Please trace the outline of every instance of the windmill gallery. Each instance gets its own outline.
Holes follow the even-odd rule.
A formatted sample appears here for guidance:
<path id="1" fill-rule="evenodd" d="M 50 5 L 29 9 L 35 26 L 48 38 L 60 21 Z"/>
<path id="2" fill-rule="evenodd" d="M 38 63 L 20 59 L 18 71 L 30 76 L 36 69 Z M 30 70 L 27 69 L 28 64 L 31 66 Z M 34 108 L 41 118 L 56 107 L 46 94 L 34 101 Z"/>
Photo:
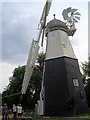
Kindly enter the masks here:
<path id="1" fill-rule="evenodd" d="M 76 10 L 78 9 L 73 9 L 70 7 L 64 10 L 62 14 L 65 21 L 65 22 L 62 21 L 55 18 L 54 14 L 54 19 L 47 23 L 47 26 L 46 24 L 46 20 L 47 16 L 48 16 L 52 1 L 48 0 L 47 0 L 40 20 L 40 26 L 38 36 L 36 42 L 34 39 L 32 42 L 31 48 L 30 50 L 28 59 L 26 69 L 22 86 L 22 94 L 25 94 L 26 91 L 32 74 L 39 49 L 39 43 L 41 35 L 42 35 L 42 44 L 43 44 L 44 37 L 44 33 L 47 38 L 46 53 L 46 54 L 43 72 L 42 83 L 40 95 L 40 100 L 37 101 L 38 106 L 37 107 L 38 111 L 37 112 L 38 115 L 71 115 L 76 114 L 87 113 L 88 109 L 88 107 L 85 93 L 81 75 L 79 68 L 78 61 L 73 51 L 69 38 L 69 36 L 73 36 L 76 30 L 75 25 L 75 24 L 79 19 L 80 21 L 80 16 L 81 14 Z"/>

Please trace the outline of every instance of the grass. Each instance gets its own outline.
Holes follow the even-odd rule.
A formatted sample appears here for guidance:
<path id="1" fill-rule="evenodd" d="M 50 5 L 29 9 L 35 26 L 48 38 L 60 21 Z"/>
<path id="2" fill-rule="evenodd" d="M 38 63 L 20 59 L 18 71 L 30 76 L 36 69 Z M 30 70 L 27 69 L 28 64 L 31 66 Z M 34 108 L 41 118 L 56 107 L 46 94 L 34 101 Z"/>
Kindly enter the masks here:
<path id="1" fill-rule="evenodd" d="M 75 117 L 71 116 L 72 117 L 55 117 L 43 116 L 39 116 L 34 113 L 36 112 L 31 111 L 27 111 L 23 113 L 24 118 L 25 117 L 27 117 L 31 116 L 33 120 L 90 120 L 90 110 L 89 108 L 89 113 L 85 114 L 76 115 Z M 9 114 L 9 115 L 11 119 L 9 120 L 12 120 L 12 114 Z M 89 116 L 89 118 L 87 118 L 85 117 Z M 84 117 L 84 118 L 80 118 L 80 117 Z"/>
<path id="2" fill-rule="evenodd" d="M 39 116 L 34 113 L 36 112 L 24 112 L 24 116 L 31 116 L 33 120 L 90 120 L 90 118 L 79 118 L 82 116 L 87 117 L 85 116 L 90 116 L 90 112 L 89 114 L 86 114 L 78 115 L 74 117 L 55 117 L 43 116 Z"/>
<path id="3" fill-rule="evenodd" d="M 56 117 L 54 118 L 39 118 L 35 119 L 35 118 L 32 120 L 90 120 L 90 119 L 86 118 L 65 118 L 57 117 L 59 118 Z"/>

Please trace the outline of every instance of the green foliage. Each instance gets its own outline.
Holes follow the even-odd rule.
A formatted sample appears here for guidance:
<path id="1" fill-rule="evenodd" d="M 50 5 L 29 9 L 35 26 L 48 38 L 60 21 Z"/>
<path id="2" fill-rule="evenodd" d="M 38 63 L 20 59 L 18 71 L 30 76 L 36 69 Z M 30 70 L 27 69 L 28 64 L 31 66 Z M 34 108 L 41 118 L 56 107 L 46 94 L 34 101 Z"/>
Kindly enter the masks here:
<path id="1" fill-rule="evenodd" d="M 32 108 L 33 110 L 34 106 L 39 98 L 39 94 L 41 86 L 42 74 L 42 73 L 38 68 L 38 66 L 36 66 L 33 71 L 32 76 L 30 81 L 30 85 L 29 83 L 28 88 L 25 95 L 23 96 L 22 103 L 24 107 L 28 106 L 31 110 Z"/>
<path id="2" fill-rule="evenodd" d="M 87 84 L 90 78 L 90 57 L 88 61 L 89 62 L 86 62 L 82 63 L 82 67 L 83 75 L 83 80 L 84 84 Z"/>
<path id="3" fill-rule="evenodd" d="M 2 102 L 5 103 L 7 103 L 9 107 L 12 107 L 13 104 L 17 104 L 16 105 L 20 103 L 24 106 L 22 107 L 26 107 L 28 110 L 28 106 L 31 109 L 33 109 L 35 104 L 39 98 L 39 95 L 41 87 L 42 74 L 44 62 L 45 56 L 44 54 L 39 54 L 38 57 L 37 61 L 37 65 L 35 67 L 33 71 L 32 76 L 30 80 L 30 82 L 27 89 L 26 94 L 22 96 L 19 94 L 14 95 L 11 94 L 20 93 L 21 91 L 22 86 L 25 70 L 25 64 L 24 66 L 20 66 L 14 69 L 13 74 L 13 76 L 9 78 L 9 84 L 3 92 L 2 94 L 3 100 Z M 12 96 L 10 96 L 8 95 L 13 95 Z M 7 96 L 9 97 L 4 97 Z"/>
<path id="4" fill-rule="evenodd" d="M 6 88 L 4 92 L 3 90 L 2 97 L 8 96 L 9 96 L 10 97 L 8 97 L 4 98 L 2 102 L 5 103 L 5 102 L 11 107 L 13 103 L 16 104 L 18 104 L 20 102 L 19 97 L 20 99 L 20 95 L 19 94 L 14 96 L 10 96 L 8 95 L 16 94 L 14 93 L 19 93 L 21 91 L 21 87 L 23 80 L 25 70 L 25 66 L 19 66 L 19 67 L 14 69 L 13 74 L 13 76 L 9 78 L 9 84 Z"/>
<path id="5" fill-rule="evenodd" d="M 44 61 L 45 59 L 45 54 L 41 53 L 38 55 L 37 61 L 39 64 L 39 69 L 43 72 Z"/>
<path id="6" fill-rule="evenodd" d="M 90 79 L 85 87 L 86 94 L 88 103 L 89 108 L 90 106 Z"/>
<path id="7" fill-rule="evenodd" d="M 90 57 L 88 61 L 89 62 L 86 62 L 82 63 L 82 67 L 83 73 L 82 78 L 83 76 L 83 81 L 85 85 L 85 89 L 88 102 L 89 108 L 90 106 Z"/>

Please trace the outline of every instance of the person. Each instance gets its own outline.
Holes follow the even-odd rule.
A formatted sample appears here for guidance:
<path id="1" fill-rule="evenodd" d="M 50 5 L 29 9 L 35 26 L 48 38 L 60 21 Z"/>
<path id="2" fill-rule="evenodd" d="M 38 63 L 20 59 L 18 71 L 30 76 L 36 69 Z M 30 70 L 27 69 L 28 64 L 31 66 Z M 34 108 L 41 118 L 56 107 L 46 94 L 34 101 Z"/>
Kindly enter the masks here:
<path id="1" fill-rule="evenodd" d="M 2 120 L 8 120 L 9 119 L 8 114 L 8 108 L 6 103 L 5 102 L 3 107 L 2 105 Z"/>
<path id="2" fill-rule="evenodd" d="M 13 120 L 16 120 L 17 118 L 17 109 L 14 103 L 13 106 Z"/>
<path id="3" fill-rule="evenodd" d="M 18 107 L 17 105 L 17 111 L 18 117 L 19 119 L 22 115 L 22 107 L 20 103 Z"/>

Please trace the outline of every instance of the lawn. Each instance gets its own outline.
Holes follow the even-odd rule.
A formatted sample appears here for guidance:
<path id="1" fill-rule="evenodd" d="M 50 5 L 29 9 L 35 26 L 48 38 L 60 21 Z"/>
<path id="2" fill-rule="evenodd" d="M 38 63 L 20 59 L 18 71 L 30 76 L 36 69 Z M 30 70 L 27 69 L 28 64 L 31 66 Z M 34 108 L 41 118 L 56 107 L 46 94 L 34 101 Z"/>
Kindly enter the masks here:
<path id="1" fill-rule="evenodd" d="M 19 120 L 90 120 L 90 116 L 86 117 L 88 116 L 84 116 L 83 118 L 77 117 L 53 117 L 39 116 L 32 116 L 31 118 L 33 119 L 26 119 L 27 117 L 23 116 L 25 117 L 20 118 L 22 119 L 16 119 Z M 14 120 L 11 118 L 13 118 L 11 115 L 9 120 Z M 28 118 L 30 118 L 30 116 L 29 114 Z"/>
<path id="2" fill-rule="evenodd" d="M 27 112 L 29 113 L 24 113 L 24 116 L 31 116 L 33 120 L 90 120 L 90 114 L 78 115 L 80 116 L 72 117 L 52 117 L 42 116 L 38 116 L 34 114 L 36 113 L 32 112 Z"/>
<path id="3" fill-rule="evenodd" d="M 86 118 L 88 117 L 83 118 L 73 117 L 37 117 L 35 118 L 34 116 L 33 120 L 90 120 L 90 117 Z"/>

